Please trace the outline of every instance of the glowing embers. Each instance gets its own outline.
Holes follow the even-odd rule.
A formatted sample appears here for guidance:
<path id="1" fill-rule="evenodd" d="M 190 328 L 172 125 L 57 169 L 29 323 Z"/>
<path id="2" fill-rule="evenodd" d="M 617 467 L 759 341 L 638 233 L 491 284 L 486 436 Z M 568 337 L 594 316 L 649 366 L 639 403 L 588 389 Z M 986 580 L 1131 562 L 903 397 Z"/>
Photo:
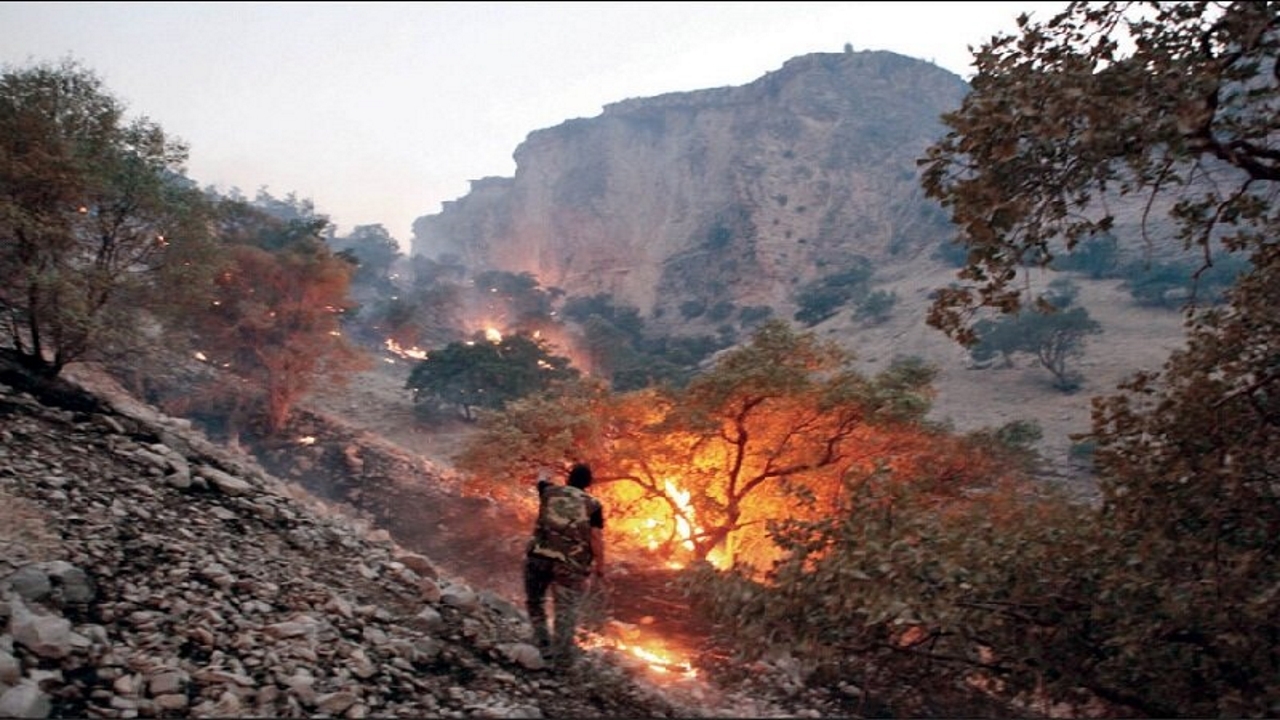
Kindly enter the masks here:
<path id="1" fill-rule="evenodd" d="M 408 359 L 423 360 L 427 358 L 427 352 L 417 347 L 408 348 L 404 348 L 397 342 L 393 339 L 389 338 L 385 340 L 384 345 L 389 352 L 402 358 Z"/>
<path id="2" fill-rule="evenodd" d="M 641 631 L 633 625 L 616 621 L 609 621 L 600 633 L 585 633 L 586 638 L 582 643 L 583 647 L 588 649 L 597 648 L 618 653 L 630 660 L 635 664 L 646 668 L 659 675 L 681 679 L 692 679 L 697 677 L 697 671 L 688 660 L 680 656 L 680 653 L 670 648 L 660 639 L 643 637 Z"/>

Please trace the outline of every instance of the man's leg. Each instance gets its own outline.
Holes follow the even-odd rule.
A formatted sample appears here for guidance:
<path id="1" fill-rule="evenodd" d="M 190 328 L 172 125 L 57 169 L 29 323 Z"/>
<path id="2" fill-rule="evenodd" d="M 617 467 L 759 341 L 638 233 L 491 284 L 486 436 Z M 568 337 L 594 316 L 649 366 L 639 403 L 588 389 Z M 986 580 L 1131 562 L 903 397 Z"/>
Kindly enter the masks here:
<path id="1" fill-rule="evenodd" d="M 549 634 L 545 601 L 547 592 L 553 577 L 551 563 L 544 559 L 532 557 L 526 560 L 525 573 L 526 608 L 533 631 L 533 643 L 541 650 L 545 651 L 550 647 L 551 639 Z"/>
<path id="2" fill-rule="evenodd" d="M 551 651 L 558 657 L 567 660 L 571 660 L 576 650 L 575 637 L 579 614 L 586 587 L 587 576 L 574 573 L 562 573 L 557 575 L 556 580 L 552 587 L 553 598 L 555 605 L 554 637 Z"/>

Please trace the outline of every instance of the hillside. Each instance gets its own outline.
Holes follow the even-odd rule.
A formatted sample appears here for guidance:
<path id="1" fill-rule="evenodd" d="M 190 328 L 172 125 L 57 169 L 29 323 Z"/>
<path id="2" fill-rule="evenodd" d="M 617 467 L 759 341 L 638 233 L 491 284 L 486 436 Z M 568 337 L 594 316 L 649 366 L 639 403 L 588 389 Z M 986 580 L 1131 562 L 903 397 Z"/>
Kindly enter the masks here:
<path id="1" fill-rule="evenodd" d="M 1071 365 L 1084 375 L 1081 389 L 1066 394 L 1051 387 L 1052 376 L 1030 356 L 1017 356 L 1014 367 L 976 368 L 964 350 L 924 322 L 932 292 L 954 280 L 954 269 L 927 265 L 921 268 L 903 267 L 893 274 L 886 274 L 875 287 L 896 294 L 898 301 L 891 317 L 883 324 L 868 324 L 845 314 L 817 327 L 819 335 L 836 341 L 853 352 L 866 372 L 881 370 L 896 357 L 915 356 L 926 359 L 939 369 L 932 419 L 947 423 L 962 433 L 1019 420 L 1036 422 L 1044 434 L 1038 449 L 1044 461 L 1040 475 L 1048 480 L 1064 483 L 1068 490 L 1088 497 L 1094 490 L 1089 468 L 1071 455 L 1072 435 L 1089 431 L 1091 398 L 1112 393 L 1119 383 L 1141 369 L 1157 370 L 1183 341 L 1183 319 L 1179 311 L 1139 306 L 1118 280 L 1095 280 L 1073 275 L 1070 280 L 1080 288 L 1076 304 L 1085 307 L 1102 328 L 1102 334 L 1086 338 L 1083 355 Z"/>
<path id="2" fill-rule="evenodd" d="M 500 509 L 484 512 L 454 494 L 420 457 L 366 432 L 303 411 L 301 425 L 321 433 L 312 446 L 336 450 L 348 463 L 322 469 L 278 447 L 274 459 L 314 483 L 354 468 L 363 473 L 338 502 L 321 499 L 298 483 L 268 472 L 251 457 L 210 443 L 185 420 L 168 417 L 132 397 L 90 367 L 75 367 L 69 382 L 42 400 L 0 381 L 0 618 L 0 717 L 32 717 L 808 717 L 842 714 L 840 689 L 806 690 L 784 662 L 758 663 L 748 681 L 731 688 L 639 659 L 616 645 L 596 645 L 570 670 L 552 671 L 526 639 L 529 627 L 508 594 L 452 572 L 470 567 L 472 577 L 502 578 L 494 548 L 526 531 Z M 373 523 L 366 511 L 398 504 L 403 515 Z M 444 552 L 439 562 L 412 544 Z M 450 528 L 437 521 L 446 515 L 458 522 Z M 481 532 L 467 534 L 464 519 Z"/>

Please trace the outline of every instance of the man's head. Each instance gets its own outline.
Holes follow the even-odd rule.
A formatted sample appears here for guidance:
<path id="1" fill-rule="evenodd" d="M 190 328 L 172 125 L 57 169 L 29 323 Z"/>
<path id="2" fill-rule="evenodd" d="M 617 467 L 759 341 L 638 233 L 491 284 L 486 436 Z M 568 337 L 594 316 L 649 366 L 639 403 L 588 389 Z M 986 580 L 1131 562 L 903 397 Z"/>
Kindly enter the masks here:
<path id="1" fill-rule="evenodd" d="M 569 472 L 567 484 L 573 487 L 584 490 L 591 485 L 593 478 L 591 469 L 586 463 L 577 463 L 572 466 Z"/>

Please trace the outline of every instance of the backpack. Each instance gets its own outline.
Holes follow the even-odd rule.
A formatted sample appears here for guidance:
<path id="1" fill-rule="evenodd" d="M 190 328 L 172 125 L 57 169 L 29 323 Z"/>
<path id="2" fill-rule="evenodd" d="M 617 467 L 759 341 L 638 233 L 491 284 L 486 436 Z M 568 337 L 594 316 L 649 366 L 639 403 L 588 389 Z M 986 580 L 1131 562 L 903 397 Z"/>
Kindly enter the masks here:
<path id="1" fill-rule="evenodd" d="M 538 518 L 535 526 L 534 537 L 529 551 L 531 555 L 535 555 L 563 562 L 584 572 L 590 569 L 593 557 L 590 539 L 591 535 L 590 517 L 598 501 L 582 490 L 571 486 L 549 485 L 542 491 Z"/>

